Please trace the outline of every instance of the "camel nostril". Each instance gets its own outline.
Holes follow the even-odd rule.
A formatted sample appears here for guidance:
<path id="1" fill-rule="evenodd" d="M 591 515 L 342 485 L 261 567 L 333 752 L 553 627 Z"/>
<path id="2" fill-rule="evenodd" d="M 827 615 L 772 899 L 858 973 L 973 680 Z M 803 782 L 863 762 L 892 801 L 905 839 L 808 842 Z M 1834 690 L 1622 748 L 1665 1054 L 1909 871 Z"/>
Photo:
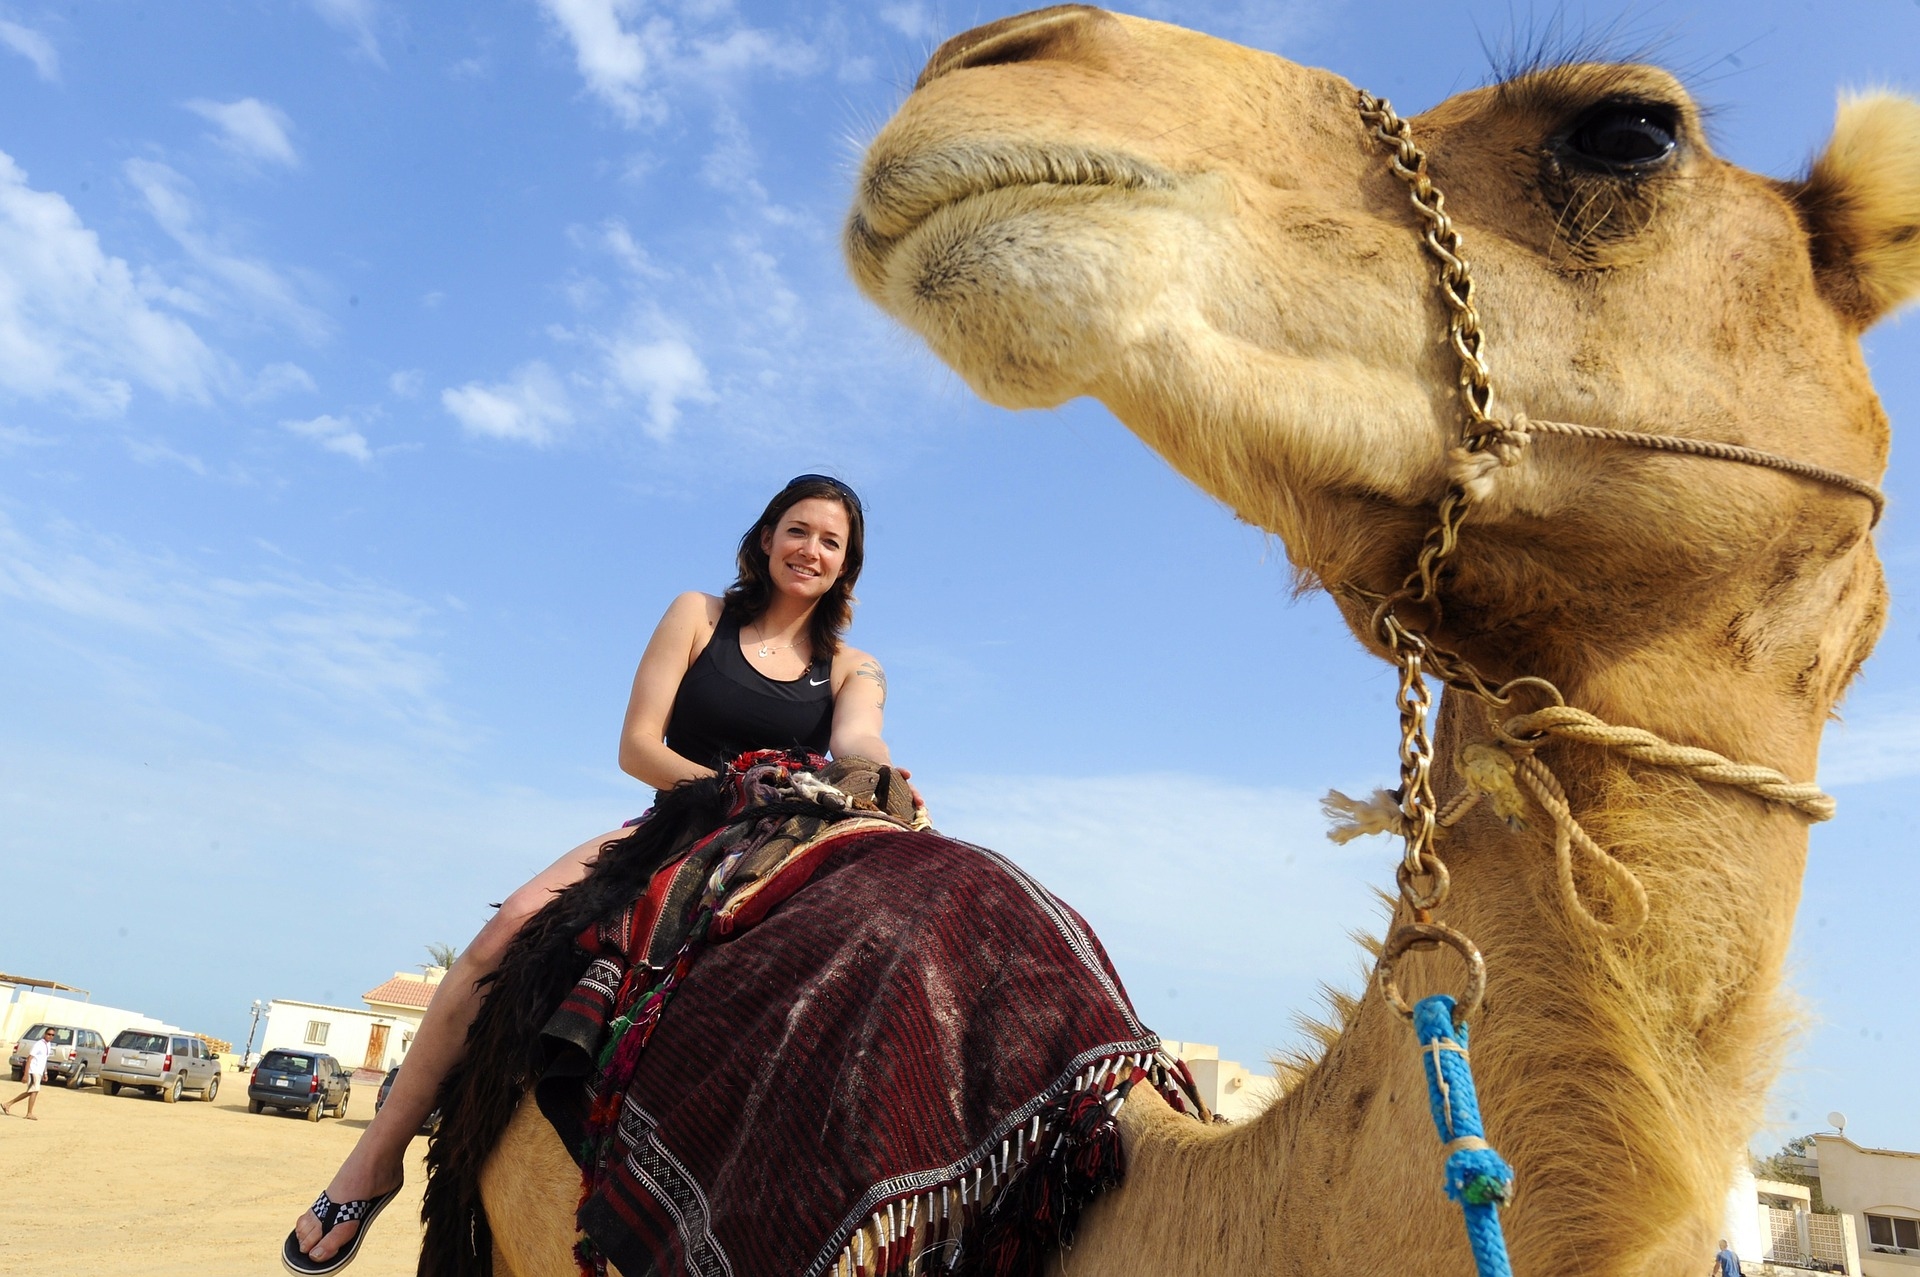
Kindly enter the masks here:
<path id="1" fill-rule="evenodd" d="M 1105 11 L 1089 5 L 1069 4 L 1050 7 L 994 21 L 950 38 L 935 51 L 915 83 L 916 90 L 945 74 L 962 69 L 1048 59 L 1068 59 L 1083 47 L 1090 28 L 1112 19 Z"/>

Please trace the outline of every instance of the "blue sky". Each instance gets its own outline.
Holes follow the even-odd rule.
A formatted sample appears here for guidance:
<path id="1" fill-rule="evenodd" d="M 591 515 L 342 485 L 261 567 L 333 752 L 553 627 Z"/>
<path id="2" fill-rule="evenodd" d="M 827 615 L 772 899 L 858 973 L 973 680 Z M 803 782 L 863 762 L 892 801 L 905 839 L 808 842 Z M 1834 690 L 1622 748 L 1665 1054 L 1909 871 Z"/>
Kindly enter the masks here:
<path id="1" fill-rule="evenodd" d="M 385 0 L 0 1 L 0 895 L 0 967 L 90 987 L 98 999 L 237 1039 L 256 996 L 348 1002 L 440 940 L 462 942 L 499 898 L 566 847 L 641 810 L 648 796 L 613 765 L 618 722 L 638 650 L 674 592 L 725 585 L 732 541 L 789 473 L 831 469 L 859 486 L 872 512 L 856 639 L 890 668 L 889 738 L 949 830 L 1018 856 L 1095 922 L 1150 1024 L 1250 1061 L 1288 1042 L 1321 981 L 1359 984 L 1350 929 L 1379 927 L 1372 887 L 1390 883 L 1391 847 L 1327 844 L 1313 796 L 1388 780 L 1394 741 L 1386 667 L 1363 657 L 1322 598 L 1295 602 L 1279 548 L 1176 478 L 1095 404 L 1018 415 L 987 407 L 853 294 L 835 244 L 855 157 L 941 37 L 1020 6 L 571 0 L 405 6 Z M 1842 815 L 1816 831 L 1792 962 L 1806 1017 L 1761 1143 L 1817 1126 L 1836 1107 L 1862 1142 L 1920 1150 L 1911 787 L 1920 775 L 1920 479 L 1897 437 L 1882 546 L 1896 600 L 1891 623 L 1822 764 Z M 1823 141 L 1841 86 L 1920 87 L 1920 2 L 1853 0 L 1846 4 L 1567 5 L 1560 25 L 1650 47 L 1711 105 L 1721 153 L 1765 173 L 1795 173 Z M 1413 111 L 1487 78 L 1489 55 L 1556 24 L 1511 3 L 1154 2 L 1137 10 L 1330 67 Z M 1867 350 L 1897 430 L 1920 429 L 1920 319 L 1872 333 Z"/>

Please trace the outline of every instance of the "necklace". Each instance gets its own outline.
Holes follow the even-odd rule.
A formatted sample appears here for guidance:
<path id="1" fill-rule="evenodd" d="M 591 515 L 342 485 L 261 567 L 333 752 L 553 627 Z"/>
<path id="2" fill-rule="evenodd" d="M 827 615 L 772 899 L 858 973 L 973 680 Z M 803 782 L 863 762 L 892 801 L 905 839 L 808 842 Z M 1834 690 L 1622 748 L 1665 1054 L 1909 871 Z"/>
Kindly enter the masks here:
<path id="1" fill-rule="evenodd" d="M 765 637 L 761 635 L 756 652 L 757 657 L 764 659 L 769 658 L 781 651 L 792 649 L 796 645 L 791 641 L 785 644 L 775 645 L 768 642 Z M 755 621 L 754 626 L 755 630 L 759 631 L 759 623 Z"/>

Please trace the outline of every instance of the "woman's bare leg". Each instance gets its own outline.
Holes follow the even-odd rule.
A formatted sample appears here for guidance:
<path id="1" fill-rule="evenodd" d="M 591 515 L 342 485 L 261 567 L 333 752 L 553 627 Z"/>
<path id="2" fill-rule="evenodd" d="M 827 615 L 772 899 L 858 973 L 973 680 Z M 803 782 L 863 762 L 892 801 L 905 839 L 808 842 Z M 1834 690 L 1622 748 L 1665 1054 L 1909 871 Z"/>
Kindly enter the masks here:
<path id="1" fill-rule="evenodd" d="M 597 836 L 570 851 L 513 893 L 458 957 L 436 990 L 387 1099 L 326 1188 L 333 1202 L 368 1199 L 397 1187 L 402 1181 L 405 1154 L 415 1133 L 432 1111 L 441 1081 L 465 1052 L 467 1031 L 484 999 L 475 982 L 495 970 L 504 951 L 519 929 L 560 891 L 582 879 L 603 844 L 628 832 L 624 829 Z M 320 1223 L 309 1210 L 300 1216 L 294 1229 L 305 1254 L 319 1262 L 336 1254 L 360 1228 L 356 1221 L 337 1226 L 322 1239 Z"/>

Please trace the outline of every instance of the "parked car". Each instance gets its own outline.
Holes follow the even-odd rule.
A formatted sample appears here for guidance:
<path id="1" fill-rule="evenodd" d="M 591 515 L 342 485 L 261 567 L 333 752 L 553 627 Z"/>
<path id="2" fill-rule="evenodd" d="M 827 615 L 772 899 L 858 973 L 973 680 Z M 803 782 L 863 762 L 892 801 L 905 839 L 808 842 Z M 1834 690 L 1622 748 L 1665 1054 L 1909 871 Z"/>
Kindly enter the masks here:
<path id="1" fill-rule="evenodd" d="M 13 1081 L 23 1080 L 27 1053 L 33 1042 L 40 1040 L 47 1030 L 52 1029 L 55 1035 L 47 1065 L 47 1080 L 64 1080 L 68 1087 L 76 1089 L 100 1077 L 107 1046 L 102 1036 L 94 1030 L 73 1026 L 37 1022 L 14 1046 L 9 1062 Z"/>
<path id="2" fill-rule="evenodd" d="M 177 1103 L 183 1090 L 195 1091 L 203 1101 L 212 1102 L 217 1094 L 220 1078 L 218 1057 L 212 1054 L 198 1037 L 170 1031 L 127 1029 L 118 1034 L 107 1051 L 101 1075 L 104 1088 L 109 1095 L 116 1095 L 124 1088 L 139 1088 L 158 1096 L 167 1103 Z"/>
<path id="3" fill-rule="evenodd" d="M 269 1108 L 303 1110 L 310 1121 L 316 1122 L 330 1110 L 335 1117 L 345 1117 L 351 1093 L 351 1075 L 332 1055 L 282 1048 L 267 1051 L 252 1073 L 248 1091 L 250 1113 L 258 1114 Z"/>
<path id="4" fill-rule="evenodd" d="M 389 1093 L 400 1071 L 400 1067 L 396 1066 L 388 1070 L 382 1081 L 375 1100 L 375 1113 L 379 1112 L 386 1101 Z M 436 1134 L 440 1124 L 441 1116 L 439 1109 L 434 1109 L 423 1122 L 418 1133 L 430 1136 Z"/>

